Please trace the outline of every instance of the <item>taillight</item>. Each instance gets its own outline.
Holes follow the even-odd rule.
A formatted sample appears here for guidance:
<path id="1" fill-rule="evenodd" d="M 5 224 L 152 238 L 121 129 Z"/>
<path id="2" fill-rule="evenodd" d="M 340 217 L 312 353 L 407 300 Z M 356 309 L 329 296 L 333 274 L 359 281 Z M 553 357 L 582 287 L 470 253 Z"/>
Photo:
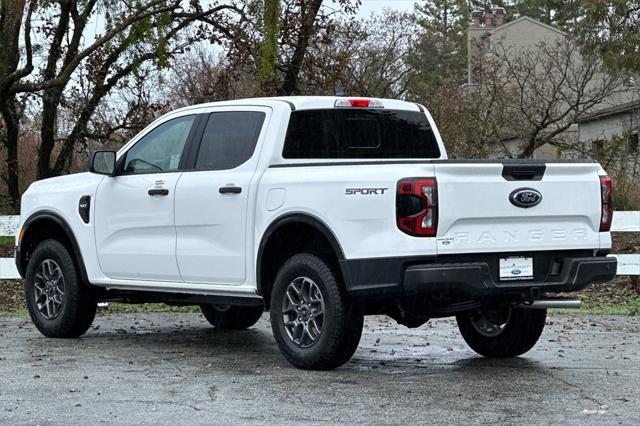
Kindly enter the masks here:
<path id="1" fill-rule="evenodd" d="M 397 186 L 396 213 L 397 225 L 400 230 L 412 236 L 436 236 L 438 220 L 437 183 L 436 178 L 407 178 L 399 181 Z"/>
<path id="2" fill-rule="evenodd" d="M 610 231 L 613 215 L 613 210 L 612 197 L 613 193 L 612 182 L 611 178 L 607 176 L 602 176 L 604 177 L 600 177 L 601 199 L 601 209 L 600 232 L 606 232 Z"/>

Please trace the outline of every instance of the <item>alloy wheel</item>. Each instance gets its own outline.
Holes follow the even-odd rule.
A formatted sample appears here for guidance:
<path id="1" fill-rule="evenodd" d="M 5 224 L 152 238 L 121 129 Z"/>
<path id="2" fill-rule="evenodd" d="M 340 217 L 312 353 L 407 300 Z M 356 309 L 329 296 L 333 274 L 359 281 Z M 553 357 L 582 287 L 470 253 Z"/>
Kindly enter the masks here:
<path id="1" fill-rule="evenodd" d="M 64 301 L 64 292 L 65 288 L 64 281 L 64 277 L 60 267 L 53 259 L 45 259 L 39 266 L 33 283 L 35 290 L 34 295 L 37 308 L 40 314 L 47 320 L 52 320 L 59 316 L 62 309 Z"/>
<path id="2" fill-rule="evenodd" d="M 322 293 L 317 284 L 311 279 L 307 277 L 297 277 L 288 285 L 284 295 L 282 306 L 282 311 L 284 318 L 284 325 L 287 335 L 291 341 L 299 347 L 304 348 L 308 348 L 317 342 L 321 335 L 323 329 L 325 308 Z"/>
<path id="3" fill-rule="evenodd" d="M 489 309 L 471 315 L 471 323 L 474 329 L 480 334 L 486 337 L 495 337 L 502 333 L 508 323 L 511 316 L 511 307 L 499 307 L 501 308 Z"/>

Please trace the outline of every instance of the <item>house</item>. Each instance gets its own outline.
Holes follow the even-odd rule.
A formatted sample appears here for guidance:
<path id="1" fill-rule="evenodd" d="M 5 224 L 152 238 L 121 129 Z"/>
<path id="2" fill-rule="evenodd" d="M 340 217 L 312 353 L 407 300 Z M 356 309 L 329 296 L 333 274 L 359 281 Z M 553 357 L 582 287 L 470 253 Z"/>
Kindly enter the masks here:
<path id="1" fill-rule="evenodd" d="M 591 142 L 606 140 L 628 133 L 630 142 L 629 145 L 629 152 L 638 153 L 638 135 L 640 128 L 640 99 L 596 110 L 588 114 L 581 116 L 578 121 L 579 127 L 579 138 L 581 142 L 585 144 Z"/>
<path id="2" fill-rule="evenodd" d="M 598 143 L 624 134 L 628 139 L 626 145 L 628 160 L 633 163 L 633 174 L 637 172 L 640 154 L 638 143 L 638 135 L 640 127 L 640 86 L 632 79 L 628 79 L 627 83 L 610 95 L 588 113 L 584 114 L 557 138 L 565 143 L 575 141 L 575 146 L 580 148 L 576 151 L 559 150 L 555 145 L 546 144 L 536 149 L 532 158 L 545 159 L 585 157 L 589 153 L 598 153 Z M 526 16 L 521 17 L 509 22 L 504 22 L 505 10 L 497 7 L 494 12 L 473 11 L 468 32 L 468 87 L 477 87 L 481 83 L 478 72 L 478 65 L 491 58 L 495 48 L 499 43 L 501 51 L 516 55 L 527 54 L 528 49 L 534 49 L 541 44 L 554 44 L 567 38 L 567 34 L 556 28 Z M 515 152 L 522 142 L 518 137 L 509 137 L 500 141 L 500 149 L 496 149 L 497 155 L 505 155 L 505 149 Z"/>
<path id="3" fill-rule="evenodd" d="M 625 137 L 620 149 L 626 150 L 623 154 L 626 158 L 627 168 L 627 173 L 632 176 L 637 176 L 640 172 L 640 148 L 639 143 L 640 121 L 640 99 L 633 100 L 598 109 L 588 114 L 581 116 L 578 121 L 580 142 L 583 147 L 597 153 L 602 149 L 601 142 L 617 137 Z"/>
<path id="4" fill-rule="evenodd" d="M 488 12 L 473 11 L 471 17 L 471 23 L 468 29 L 467 37 L 468 55 L 468 87 L 477 87 L 481 82 L 479 76 L 479 67 L 494 54 L 494 49 L 499 43 L 501 50 L 515 55 L 520 54 L 526 54 L 527 50 L 537 48 L 541 43 L 554 44 L 565 39 L 567 35 L 559 29 L 526 16 L 521 17 L 509 22 L 504 23 L 505 9 L 498 6 L 494 12 Z M 505 149 L 515 154 L 523 141 L 518 137 L 514 136 L 500 141 L 495 150 L 495 156 L 506 156 Z M 560 153 L 556 146 L 545 144 L 534 151 L 533 158 L 540 159 L 557 159 Z M 559 138 L 565 141 L 578 141 L 578 124 L 572 124 L 569 128 L 560 134 Z"/>
<path id="5" fill-rule="evenodd" d="M 473 11 L 471 24 L 468 30 L 467 38 L 468 54 L 468 84 L 475 84 L 474 71 L 475 64 L 479 63 L 483 56 L 491 54 L 493 45 L 499 41 L 503 47 L 512 49 L 516 52 L 535 47 L 541 43 L 554 43 L 567 37 L 565 33 L 556 28 L 526 16 L 521 17 L 504 24 L 505 8 L 497 7 L 495 13 L 487 12 Z"/>

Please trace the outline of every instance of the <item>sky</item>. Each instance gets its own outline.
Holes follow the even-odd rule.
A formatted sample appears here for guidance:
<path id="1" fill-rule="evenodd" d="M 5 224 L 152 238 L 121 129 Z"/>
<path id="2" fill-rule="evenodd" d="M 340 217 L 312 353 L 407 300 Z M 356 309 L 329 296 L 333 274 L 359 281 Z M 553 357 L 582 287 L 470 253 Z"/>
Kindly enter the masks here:
<path id="1" fill-rule="evenodd" d="M 361 18 L 367 18 L 373 13 L 380 13 L 386 8 L 407 11 L 413 11 L 416 1 L 422 1 L 420 0 L 362 0 L 362 4 L 358 11 L 357 16 Z M 102 31 L 104 23 L 102 21 L 102 16 L 99 14 L 92 24 L 94 26 L 93 31 L 94 34 Z M 329 4 L 336 0 L 330 0 Z"/>
<path id="2" fill-rule="evenodd" d="M 358 11 L 357 16 L 360 18 L 368 18 L 372 14 L 380 14 L 385 8 L 390 9 L 394 9 L 404 11 L 413 11 L 415 3 L 424 1 L 422 0 L 362 0 L 362 3 Z M 86 40 L 93 40 L 94 35 L 101 33 L 104 29 L 104 16 L 98 12 L 87 26 L 87 31 L 85 35 Z M 337 0 L 325 0 L 325 4 L 330 5 Z M 41 52 L 41 59 L 43 60 L 47 52 Z"/>
<path id="3" fill-rule="evenodd" d="M 360 8 L 358 12 L 358 17 L 368 17 L 372 13 L 379 13 L 385 8 L 395 9 L 408 11 L 412 11 L 417 0 L 363 0 Z"/>

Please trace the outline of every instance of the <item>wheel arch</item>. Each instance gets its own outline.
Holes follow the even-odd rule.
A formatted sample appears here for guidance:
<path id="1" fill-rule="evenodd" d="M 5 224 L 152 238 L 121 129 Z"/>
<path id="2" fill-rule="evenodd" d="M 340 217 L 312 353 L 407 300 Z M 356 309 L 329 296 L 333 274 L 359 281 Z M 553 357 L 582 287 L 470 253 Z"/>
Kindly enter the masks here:
<path id="1" fill-rule="evenodd" d="M 20 275 L 25 278 L 27 265 L 31 254 L 39 242 L 49 238 L 58 240 L 69 248 L 72 252 L 77 263 L 80 275 L 84 283 L 89 283 L 86 269 L 79 245 L 70 225 L 60 214 L 49 210 L 40 210 L 30 215 L 25 221 L 21 230 L 21 238 L 16 253 L 16 266 Z"/>
<path id="2" fill-rule="evenodd" d="M 319 218 L 309 213 L 294 212 L 292 213 L 287 213 L 273 220 L 263 234 L 258 249 L 256 264 L 256 280 L 258 293 L 263 296 L 267 309 L 269 305 L 270 288 L 273 283 L 268 282 L 268 278 L 265 273 L 264 263 L 268 255 L 265 251 L 273 241 L 272 237 L 277 236 L 279 231 L 284 229 L 293 225 L 301 225 L 313 230 L 323 237 L 328 244 L 335 258 L 337 268 L 337 272 L 341 274 L 344 280 L 349 278 L 348 271 L 345 270 L 346 266 L 344 252 L 336 236 L 327 224 Z"/>

